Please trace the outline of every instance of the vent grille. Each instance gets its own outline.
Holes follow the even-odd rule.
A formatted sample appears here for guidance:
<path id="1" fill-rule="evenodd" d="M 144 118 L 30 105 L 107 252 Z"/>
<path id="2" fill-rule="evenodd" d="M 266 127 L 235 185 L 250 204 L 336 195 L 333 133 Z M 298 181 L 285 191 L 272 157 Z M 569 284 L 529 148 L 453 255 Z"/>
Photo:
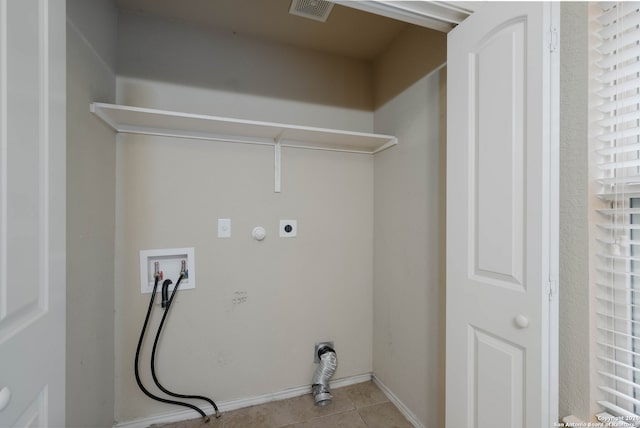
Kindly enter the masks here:
<path id="1" fill-rule="evenodd" d="M 291 14 L 311 19 L 322 22 L 326 21 L 335 3 L 323 0 L 292 0 L 291 6 L 289 12 Z"/>

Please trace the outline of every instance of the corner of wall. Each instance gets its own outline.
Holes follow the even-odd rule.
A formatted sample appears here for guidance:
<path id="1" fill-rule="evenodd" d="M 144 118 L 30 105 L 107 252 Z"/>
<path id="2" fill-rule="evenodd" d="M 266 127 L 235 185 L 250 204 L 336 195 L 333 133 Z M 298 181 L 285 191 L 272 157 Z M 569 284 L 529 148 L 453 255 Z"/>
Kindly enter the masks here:
<path id="1" fill-rule="evenodd" d="M 408 89 L 413 84 L 446 62 L 447 40 L 447 34 L 438 31 L 416 26 L 407 26 L 381 55 L 373 61 L 374 108 L 378 109 L 397 95 Z"/>
<path id="2" fill-rule="evenodd" d="M 67 22 L 78 34 L 108 68 L 115 73 L 116 57 L 117 29 L 118 12 L 112 0 L 95 0 L 91 1 L 83 0 L 67 0 Z"/>

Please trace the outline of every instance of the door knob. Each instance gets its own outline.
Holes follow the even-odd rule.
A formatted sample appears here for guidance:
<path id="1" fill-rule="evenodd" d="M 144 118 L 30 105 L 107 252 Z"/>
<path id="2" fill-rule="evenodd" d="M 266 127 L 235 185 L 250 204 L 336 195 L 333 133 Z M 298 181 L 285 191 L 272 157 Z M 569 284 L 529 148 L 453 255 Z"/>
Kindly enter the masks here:
<path id="1" fill-rule="evenodd" d="M 0 391 L 0 411 L 2 411 L 6 408 L 9 403 L 11 397 L 11 393 L 9 388 L 7 387 L 3 387 Z"/>
<path id="2" fill-rule="evenodd" d="M 518 314 L 514 319 L 516 326 L 522 329 L 527 328 L 529 324 L 529 322 L 528 318 L 521 314 Z"/>

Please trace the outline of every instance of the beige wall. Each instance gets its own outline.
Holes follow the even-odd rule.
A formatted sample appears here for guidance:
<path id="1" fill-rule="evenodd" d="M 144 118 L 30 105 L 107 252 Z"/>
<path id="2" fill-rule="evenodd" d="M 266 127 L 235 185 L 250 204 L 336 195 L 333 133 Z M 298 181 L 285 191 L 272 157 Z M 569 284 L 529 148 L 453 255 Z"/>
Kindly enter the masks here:
<path id="1" fill-rule="evenodd" d="M 117 13 L 110 1 L 67 1 L 68 22 L 67 29 L 67 244 L 66 415 L 68 427 L 107 427 L 112 425 L 114 400 L 114 288 L 115 186 L 115 134 L 88 110 L 89 103 L 96 100 L 110 102 L 115 99 L 115 79 L 113 55 L 115 51 Z"/>
<path id="2" fill-rule="evenodd" d="M 335 379 L 372 372 L 373 289 L 373 160 L 371 156 L 283 148 L 282 194 L 273 193 L 273 150 L 268 147 L 138 136 L 120 136 L 117 149 L 116 308 L 116 420 L 124 421 L 177 409 L 150 400 L 140 392 L 133 377 L 132 361 L 150 295 L 140 295 L 138 252 L 145 249 L 195 246 L 197 288 L 179 293 L 160 348 L 159 371 L 165 384 L 181 391 L 207 394 L 220 401 L 272 393 L 309 384 L 316 365 L 312 362 L 315 341 L 334 340 L 340 364 Z M 299 50 L 280 47 L 277 62 L 281 70 L 300 70 L 299 61 L 310 61 L 322 70 L 342 61 L 334 81 L 323 84 L 307 95 L 315 76 L 288 72 L 280 83 L 299 96 L 270 94 L 269 82 L 250 82 L 253 76 L 237 72 L 237 88 L 259 85 L 248 93 L 219 88 L 210 82 L 160 78 L 156 73 L 160 58 L 151 58 L 146 69 L 131 68 L 129 50 L 156 56 L 160 53 L 144 50 L 136 41 L 155 40 L 156 22 L 136 23 L 124 20 L 120 34 L 122 76 L 118 77 L 118 98 L 128 104 L 148 106 L 298 123 L 298 117 L 310 124 L 371 130 L 373 113 L 352 105 L 351 95 L 334 91 L 360 91 L 360 64 L 306 52 L 301 59 Z M 190 40 L 210 37 L 206 32 L 162 22 L 162 26 L 174 38 Z M 208 51 L 208 67 L 239 55 L 232 40 L 224 49 Z M 298 238 L 292 239 L 277 238 L 278 219 L 298 220 Z M 216 239 L 216 218 L 232 218 L 232 238 Z M 252 68 L 266 70 L 273 66 L 274 57 L 253 57 Z M 266 227 L 267 239 L 256 243 L 249 234 L 254 226 Z M 202 64 L 195 58 L 185 58 L 178 66 L 192 71 Z M 167 46 L 162 53 L 165 62 L 175 53 Z M 257 50 L 245 39 L 242 49 Z M 141 359 L 148 368 L 148 352 Z M 145 58 L 136 58 L 142 68 Z M 158 308 L 152 326 L 158 322 Z"/>
<path id="3" fill-rule="evenodd" d="M 232 34 L 205 29 L 199 27 L 129 14 L 121 14 L 118 25 L 119 36 L 118 53 L 118 102 L 123 104 L 240 118 L 363 131 L 373 129 L 372 71 L 369 62 L 317 52 Z"/>
<path id="4" fill-rule="evenodd" d="M 399 138 L 399 146 L 376 155 L 374 163 L 374 342 L 373 354 L 374 373 L 416 416 L 425 427 L 444 427 L 444 320 L 445 190 L 446 144 L 445 140 L 446 84 L 444 72 L 429 72 L 446 61 L 446 36 L 426 30 L 413 29 L 403 33 L 376 63 L 376 87 L 379 93 L 393 96 L 375 110 L 375 127 L 377 132 L 393 134 Z M 422 56 L 429 57 L 428 61 L 418 60 Z"/>
<path id="5" fill-rule="evenodd" d="M 561 3 L 561 112 L 560 135 L 560 291 L 560 368 L 559 412 L 561 417 L 573 414 L 586 421 L 590 419 L 589 400 L 590 371 L 589 362 L 589 325 L 592 314 L 589 309 L 588 216 L 587 202 L 588 194 L 588 109 L 588 32 L 587 3 Z"/>

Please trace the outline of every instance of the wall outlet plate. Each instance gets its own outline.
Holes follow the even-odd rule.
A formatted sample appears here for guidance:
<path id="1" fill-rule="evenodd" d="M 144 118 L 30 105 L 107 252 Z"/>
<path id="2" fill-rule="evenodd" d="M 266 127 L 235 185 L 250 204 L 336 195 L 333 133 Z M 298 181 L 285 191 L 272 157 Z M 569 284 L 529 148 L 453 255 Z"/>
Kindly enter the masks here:
<path id="1" fill-rule="evenodd" d="M 184 259 L 186 262 L 186 268 L 188 276 L 180 282 L 180 290 L 195 288 L 195 251 L 193 247 L 188 248 L 180 248 L 164 249 L 144 250 L 140 251 L 140 285 L 142 294 L 151 293 L 155 282 L 154 271 L 155 262 L 159 262 L 159 269 L 163 274 L 156 291 L 160 293 L 160 287 L 165 279 L 171 279 L 173 284 L 169 286 L 169 290 L 172 291 L 180 275 L 181 263 Z"/>
<path id="2" fill-rule="evenodd" d="M 321 347 L 326 346 L 328 346 L 335 350 L 334 343 L 333 341 L 326 341 L 324 342 L 319 342 L 315 344 L 314 349 L 314 363 L 320 363 L 320 359 L 318 355 L 318 351 Z"/>
<path id="3" fill-rule="evenodd" d="M 297 236 L 297 220 L 280 220 L 279 235 L 281 237 L 292 238 Z"/>
<path id="4" fill-rule="evenodd" d="M 220 238 L 230 238 L 231 236 L 231 219 L 225 218 L 219 218 L 218 220 L 218 224 L 217 237 Z"/>

